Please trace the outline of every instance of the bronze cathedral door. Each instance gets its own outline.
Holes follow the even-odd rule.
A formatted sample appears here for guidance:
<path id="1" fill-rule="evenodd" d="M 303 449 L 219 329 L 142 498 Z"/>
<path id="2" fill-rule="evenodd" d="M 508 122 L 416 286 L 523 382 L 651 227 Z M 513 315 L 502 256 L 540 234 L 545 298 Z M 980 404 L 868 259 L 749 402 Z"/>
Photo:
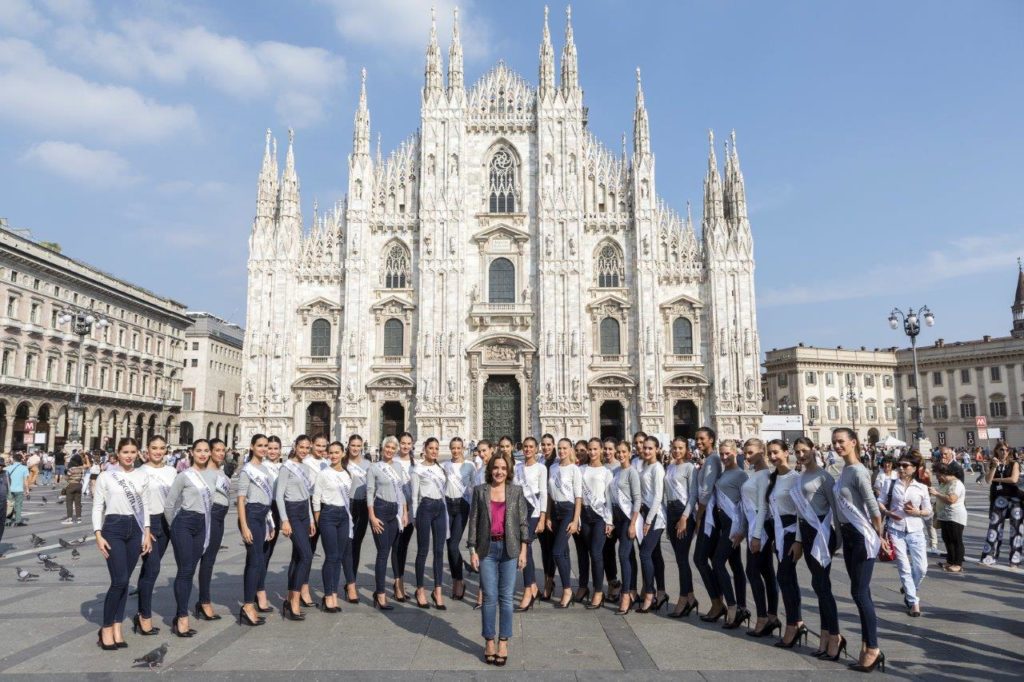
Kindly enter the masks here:
<path id="1" fill-rule="evenodd" d="M 521 441 L 521 390 L 516 377 L 508 375 L 490 376 L 483 387 L 482 437 L 494 444 L 503 436 L 508 436 L 515 442 Z"/>

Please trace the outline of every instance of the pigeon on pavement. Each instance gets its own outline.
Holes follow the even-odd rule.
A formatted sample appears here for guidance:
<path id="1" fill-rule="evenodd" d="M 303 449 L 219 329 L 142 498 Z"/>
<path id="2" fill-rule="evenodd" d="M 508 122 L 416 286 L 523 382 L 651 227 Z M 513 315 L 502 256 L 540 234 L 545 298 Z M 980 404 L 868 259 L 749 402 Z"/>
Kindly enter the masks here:
<path id="1" fill-rule="evenodd" d="M 25 570 L 19 567 L 16 568 L 17 580 L 20 582 L 24 582 L 32 580 L 38 578 L 39 576 L 35 574 L 32 574 Z"/>
<path id="2" fill-rule="evenodd" d="M 55 556 L 44 553 L 37 553 L 37 557 L 41 563 L 47 560 L 52 560 L 56 558 Z"/>
<path id="3" fill-rule="evenodd" d="M 169 647 L 168 643 L 164 643 L 159 647 L 139 658 L 133 660 L 133 665 L 145 664 L 151 669 L 155 667 L 160 667 L 163 661 Z"/>
<path id="4" fill-rule="evenodd" d="M 44 570 L 49 571 L 58 571 L 61 567 L 59 564 L 49 559 L 43 561 Z"/>
<path id="5" fill-rule="evenodd" d="M 31 540 L 34 547 L 38 547 L 46 544 L 46 540 L 39 536 L 34 533 L 31 533 Z"/>
<path id="6" fill-rule="evenodd" d="M 72 549 L 72 551 L 71 555 L 73 560 L 77 560 L 80 558 L 80 554 L 78 550 L 76 549 Z"/>
<path id="7" fill-rule="evenodd" d="M 61 548 L 67 549 L 73 547 L 74 545 L 67 541 L 62 538 L 58 538 L 58 542 Z"/>
<path id="8" fill-rule="evenodd" d="M 71 581 L 75 576 L 66 568 L 60 565 L 59 570 L 60 581 Z"/>
<path id="9" fill-rule="evenodd" d="M 41 499 L 41 500 L 43 504 L 47 504 L 47 499 L 44 495 Z"/>

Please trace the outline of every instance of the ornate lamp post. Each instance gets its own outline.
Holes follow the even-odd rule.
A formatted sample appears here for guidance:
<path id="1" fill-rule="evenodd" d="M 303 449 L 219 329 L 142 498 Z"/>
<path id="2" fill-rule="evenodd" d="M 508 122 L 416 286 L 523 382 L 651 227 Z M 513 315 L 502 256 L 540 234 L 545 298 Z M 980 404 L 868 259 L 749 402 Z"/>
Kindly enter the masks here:
<path id="1" fill-rule="evenodd" d="M 852 423 L 852 427 L 855 433 L 857 432 L 856 424 L 859 400 L 863 398 L 863 392 L 855 392 L 853 386 L 849 385 L 845 397 L 848 402 L 849 406 L 850 415 Z"/>
<path id="2" fill-rule="evenodd" d="M 82 424 L 83 408 L 81 402 L 81 387 L 84 345 L 85 337 L 92 332 L 93 324 L 102 328 L 110 325 L 110 321 L 101 314 L 86 310 L 72 309 L 62 309 L 58 318 L 58 324 L 71 324 L 72 331 L 79 337 L 78 356 L 75 377 L 75 395 L 70 410 L 73 416 L 69 438 L 71 442 L 72 449 L 82 449 Z"/>
<path id="3" fill-rule="evenodd" d="M 921 318 L 923 318 L 926 325 L 930 327 L 934 325 L 934 315 L 927 306 L 923 306 L 916 311 L 911 306 L 905 314 L 897 308 L 893 309 L 888 319 L 891 328 L 895 330 L 899 328 L 899 324 L 902 320 L 904 332 L 911 339 L 916 404 L 913 409 L 916 425 L 914 436 L 916 441 L 921 441 L 924 437 L 922 409 L 920 397 L 918 362 L 916 348 L 916 339 L 921 330 Z"/>

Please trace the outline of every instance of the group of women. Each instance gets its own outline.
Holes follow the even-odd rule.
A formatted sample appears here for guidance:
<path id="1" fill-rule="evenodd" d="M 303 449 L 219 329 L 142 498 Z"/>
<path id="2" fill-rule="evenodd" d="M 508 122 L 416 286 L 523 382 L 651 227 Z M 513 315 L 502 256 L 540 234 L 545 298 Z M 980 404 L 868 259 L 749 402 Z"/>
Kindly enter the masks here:
<path id="1" fill-rule="evenodd" d="M 658 439 L 638 433 L 632 443 L 597 439 L 575 442 L 546 435 L 522 441 L 522 461 L 515 462 L 511 439 L 478 442 L 472 461 L 459 437 L 449 442 L 450 461 L 439 463 L 440 442 L 428 437 L 417 460 L 411 434 L 384 438 L 377 462 L 363 457 L 364 441 L 355 434 L 344 444 L 300 435 L 284 459 L 280 438 L 256 434 L 237 484 L 238 525 L 247 549 L 239 623 L 259 627 L 272 609 L 264 587 L 270 559 L 281 535 L 292 543 L 283 618 L 300 621 L 315 604 L 309 584 L 314 552 L 321 541 L 323 550 L 321 611 L 337 613 L 342 599 L 355 604 L 360 547 L 369 526 L 375 546 L 373 607 L 391 611 L 386 583 L 389 562 L 392 570 L 392 599 L 407 602 L 406 565 L 411 535 L 417 534 L 414 603 L 421 608 L 447 609 L 443 587 L 445 554 L 452 579 L 450 598 L 464 599 L 467 572 L 481 573 L 476 605 L 482 606 L 486 661 L 501 666 L 507 658 L 513 612 L 526 612 L 540 599 L 566 609 L 581 602 L 596 610 L 612 599 L 617 614 L 657 612 L 668 603 L 661 538 L 666 532 L 679 575 L 679 597 L 669 617 L 683 618 L 700 611 L 693 585 L 695 567 L 712 602 L 701 619 L 734 630 L 751 620 L 746 598 L 749 583 L 757 618 L 746 634 L 759 638 L 780 632 L 776 647 L 791 648 L 807 640 L 795 565 L 805 559 L 819 606 L 821 637 L 815 656 L 836 661 L 847 651 L 847 638 L 841 633 L 830 577 L 832 558 L 840 543 L 860 619 L 862 642 L 855 670 L 869 672 L 886 663 L 877 641 L 877 621 L 870 591 L 871 573 L 880 548 L 886 545 L 879 506 L 854 431 L 835 429 L 831 443 L 847 464 L 837 482 L 821 467 L 811 441 L 799 438 L 793 447 L 800 470 L 793 468 L 787 444 L 780 440 L 717 441 L 714 431 L 705 427 L 696 432 L 697 457 L 682 437 L 672 441 L 665 459 Z M 120 623 L 124 616 L 128 579 L 140 554 L 144 555 L 134 632 L 152 635 L 151 591 L 169 538 L 176 556 L 174 635 L 192 637 L 188 605 L 196 566 L 200 565 L 200 593 L 193 612 L 198 619 L 220 619 L 210 604 L 209 584 L 228 506 L 228 481 L 220 472 L 224 443 L 197 441 L 192 449 L 192 467 L 179 476 L 162 464 L 167 444 L 155 437 L 147 446 L 144 466 L 133 470 L 137 444 L 127 438 L 117 446 L 119 468 L 100 475 L 93 514 L 98 543 L 112 573 L 99 642 L 104 649 L 123 646 Z M 516 567 L 522 570 L 524 590 L 518 606 L 512 607 Z M 579 580 L 574 592 L 569 551 L 575 544 Z M 468 526 L 470 561 L 464 561 L 460 544 Z M 535 567 L 532 542 L 539 539 L 542 565 Z M 780 594 L 786 624 L 780 618 Z"/>

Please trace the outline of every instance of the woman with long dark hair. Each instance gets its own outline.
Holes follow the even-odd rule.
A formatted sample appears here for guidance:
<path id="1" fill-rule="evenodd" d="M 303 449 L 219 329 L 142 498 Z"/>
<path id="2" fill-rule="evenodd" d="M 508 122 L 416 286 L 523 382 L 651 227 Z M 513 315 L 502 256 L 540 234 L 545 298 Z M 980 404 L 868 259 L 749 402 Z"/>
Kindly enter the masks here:
<path id="1" fill-rule="evenodd" d="M 799 555 L 794 548 L 799 532 L 797 507 L 790 494 L 800 482 L 800 474 L 790 467 L 788 448 L 784 440 L 774 439 L 768 442 L 768 456 L 775 469 L 771 475 L 766 493 L 769 515 L 767 526 L 772 545 L 768 551 L 773 551 L 778 561 L 777 580 L 786 612 L 786 629 L 781 638 L 774 646 L 781 648 L 793 648 L 800 639 L 806 639 L 808 631 L 802 620 L 800 591 L 796 568 Z"/>
<path id="2" fill-rule="evenodd" d="M 164 516 L 165 501 L 176 476 L 175 468 L 166 464 L 167 443 L 162 436 L 154 435 L 148 442 L 144 457 L 145 463 L 136 470 L 147 478 L 146 495 L 147 506 L 150 512 L 149 526 L 153 549 L 143 557 L 138 580 L 138 608 L 132 624 L 133 632 L 142 635 L 154 635 L 160 632 L 160 628 L 152 625 L 152 599 L 155 585 L 159 575 L 161 562 L 170 541 L 170 527 Z"/>
<path id="3" fill-rule="evenodd" d="M 567 438 L 562 438 L 557 445 L 559 461 L 550 467 L 548 480 L 550 529 L 554 536 L 553 553 L 562 587 L 562 595 L 558 608 L 569 608 L 573 602 L 571 579 L 571 567 L 569 555 L 569 538 L 579 531 L 582 502 L 582 475 L 574 460 L 573 442 Z"/>
<path id="4" fill-rule="evenodd" d="M 514 482 L 522 488 L 528 510 L 527 534 L 524 539 L 527 545 L 526 564 L 523 570 L 523 581 L 524 589 L 521 603 L 514 611 L 525 612 L 533 606 L 539 593 L 532 550 L 532 542 L 537 533 L 546 525 L 547 497 L 547 470 L 543 462 L 538 462 L 538 442 L 534 437 L 529 436 L 522 441 L 524 461 L 514 465 Z"/>
<path id="5" fill-rule="evenodd" d="M 240 533 L 246 546 L 246 557 L 243 578 L 243 605 L 238 614 L 238 623 L 253 626 L 264 625 L 265 619 L 258 614 L 270 612 L 274 609 L 268 605 L 264 584 L 268 565 L 267 555 L 271 542 L 277 531 L 271 512 L 274 501 L 274 482 L 264 460 L 268 450 L 268 437 L 258 433 L 252 436 L 247 460 L 240 473 L 236 500 Z"/>
<path id="6" fill-rule="evenodd" d="M 439 450 L 439 440 L 431 436 L 424 442 L 422 463 L 411 470 L 412 507 L 411 512 L 416 529 L 417 541 L 417 551 L 415 563 L 416 589 L 415 597 L 416 605 L 421 608 L 429 608 L 425 592 L 425 574 L 427 558 L 432 548 L 433 588 L 431 598 L 437 610 L 447 610 L 443 600 L 443 576 L 445 544 L 448 538 L 448 521 L 445 500 L 446 472 L 437 461 Z"/>
<path id="7" fill-rule="evenodd" d="M 205 438 L 194 441 L 190 452 L 191 466 L 176 477 L 165 502 L 165 517 L 170 525 L 172 545 L 174 549 L 177 572 L 174 582 L 174 592 L 176 604 L 176 616 L 172 626 L 172 633 L 179 637 L 192 637 L 196 632 L 189 624 L 189 603 L 194 575 L 199 562 L 209 543 L 212 518 L 213 491 L 217 482 L 217 472 L 206 469 L 210 456 L 210 444 Z"/>
<path id="8" fill-rule="evenodd" d="M 270 518 L 275 530 L 269 538 L 264 555 L 266 565 L 261 578 L 257 594 L 257 610 L 261 613 L 268 613 L 273 611 L 268 599 L 265 588 L 265 580 L 280 534 L 282 519 L 278 511 L 277 505 L 271 501 Z M 282 453 L 283 448 L 281 440 L 277 435 L 268 435 L 266 439 L 265 455 L 262 462 L 267 472 L 272 486 L 272 490 L 276 491 L 277 482 L 284 460 Z"/>
<path id="9" fill-rule="evenodd" d="M 699 608 L 693 586 L 693 574 L 690 562 L 689 553 L 696 529 L 695 511 L 697 500 L 696 469 L 690 460 L 691 456 L 687 440 L 678 436 L 672 440 L 670 449 L 671 461 L 666 471 L 665 482 L 665 494 L 667 513 L 667 529 L 677 567 L 679 582 L 679 597 L 674 611 L 669 615 L 673 618 L 683 618 Z"/>
<path id="10" fill-rule="evenodd" d="M 857 435 L 852 429 L 841 427 L 832 431 L 832 448 L 843 457 L 845 465 L 835 486 L 836 515 L 840 524 L 844 562 L 851 581 L 851 595 L 857 607 L 861 622 L 862 643 L 859 661 L 849 667 L 860 672 L 870 672 L 879 666 L 884 672 L 885 654 L 879 650 L 877 638 L 877 619 L 870 589 L 873 568 L 880 548 L 890 549 L 884 534 L 882 516 L 872 489 L 870 473 L 861 461 L 861 447 Z"/>
<path id="11" fill-rule="evenodd" d="M 637 599 L 637 575 L 639 571 L 634 544 L 637 539 L 643 537 L 641 518 L 642 492 L 638 468 L 632 465 L 632 454 L 630 444 L 622 439 L 616 446 L 616 456 L 620 465 L 615 471 L 613 487 L 615 504 L 613 510 L 613 519 L 618 542 L 618 556 L 621 579 L 621 587 L 617 615 L 626 616 Z"/>
<path id="12" fill-rule="evenodd" d="M 280 532 L 285 537 L 291 539 L 292 553 L 288 571 L 288 596 L 282 607 L 282 614 L 287 620 L 298 621 L 306 618 L 300 609 L 300 604 L 308 608 L 315 606 L 310 597 L 304 597 L 303 592 L 308 593 L 313 551 L 310 539 L 317 533 L 312 518 L 310 502 L 314 480 L 310 466 L 303 463 L 310 453 L 311 442 L 308 436 L 300 435 L 296 440 L 288 460 L 283 464 L 276 484 L 275 503 L 282 520 Z"/>
<path id="13" fill-rule="evenodd" d="M 195 616 L 202 620 L 220 620 L 221 616 L 215 613 L 212 606 L 211 587 L 213 572 L 223 537 L 225 520 L 229 504 L 230 479 L 222 472 L 226 454 L 226 444 L 221 439 L 211 439 L 210 444 L 210 458 L 207 464 L 207 469 L 216 474 L 212 497 L 211 523 L 208 543 L 199 564 L 199 595 L 194 610 Z"/>
<path id="14" fill-rule="evenodd" d="M 374 606 L 381 610 L 393 610 L 394 606 L 388 605 L 385 585 L 387 564 L 390 555 L 396 578 L 398 574 L 395 556 L 396 542 L 402 527 L 409 525 L 409 517 L 403 487 L 402 470 L 394 461 L 399 445 L 399 440 L 392 435 L 383 439 L 380 451 L 380 459 L 370 466 L 367 476 L 367 496 L 369 524 L 376 548 Z"/>
<path id="15" fill-rule="evenodd" d="M 395 578 L 393 589 L 395 601 L 403 602 L 407 600 L 404 583 L 404 578 L 407 560 L 408 550 L 415 528 L 414 519 L 411 515 L 412 499 L 411 478 L 412 470 L 416 464 L 413 454 L 414 442 L 413 436 L 408 432 L 403 432 L 399 437 L 399 450 L 392 462 L 402 477 L 402 488 L 405 499 L 405 508 L 410 511 L 409 523 L 405 524 L 400 531 L 393 550 L 392 561 Z"/>
<path id="16" fill-rule="evenodd" d="M 341 611 L 338 592 L 343 569 L 346 579 L 346 585 L 354 588 L 355 578 L 351 558 L 352 525 L 349 510 L 353 480 L 347 470 L 344 445 L 336 441 L 328 445 L 327 452 L 328 467 L 320 471 L 315 481 L 311 501 L 314 519 L 318 527 L 323 544 L 325 558 L 322 569 L 324 594 L 320 607 L 324 613 L 337 613 Z"/>
<path id="17" fill-rule="evenodd" d="M 98 632 L 98 646 L 104 650 L 114 650 L 127 647 L 122 634 L 122 623 L 127 600 L 129 579 L 140 556 L 148 554 L 151 548 L 151 539 L 149 531 L 150 517 L 146 492 L 149 478 L 133 466 L 140 448 L 138 442 L 130 438 L 122 438 L 116 448 L 117 466 L 101 473 L 96 482 L 92 512 L 92 520 L 97 546 L 106 561 L 111 583 L 104 600 L 102 626 Z"/>
<path id="18" fill-rule="evenodd" d="M 767 491 L 772 479 L 772 473 L 768 466 L 763 440 L 752 438 L 743 443 L 746 465 L 753 470 L 741 487 L 741 509 L 745 519 L 747 548 L 746 559 L 746 576 L 754 599 L 757 618 L 753 629 L 746 632 L 749 636 L 762 637 L 782 628 L 778 616 L 778 589 L 770 543 Z"/>
<path id="19" fill-rule="evenodd" d="M 446 475 L 445 498 L 449 524 L 447 546 L 449 567 L 452 577 L 452 597 L 457 600 L 462 600 L 465 595 L 464 572 L 464 560 L 459 546 L 463 536 L 468 519 L 475 467 L 473 463 L 465 460 L 465 444 L 461 438 L 455 437 L 449 442 L 450 460 L 442 465 Z"/>
<path id="20" fill-rule="evenodd" d="M 350 548 L 353 573 L 351 582 L 346 587 L 346 598 L 349 603 L 359 603 L 356 585 L 360 566 L 361 548 L 368 526 L 368 515 L 366 485 L 367 474 L 370 463 L 364 456 L 364 440 L 359 434 L 351 434 L 348 439 L 345 456 L 345 468 L 352 480 L 350 506 L 350 513 L 353 533 Z"/>
<path id="21" fill-rule="evenodd" d="M 656 584 L 664 584 L 664 562 L 656 560 L 662 556 L 657 551 L 666 523 L 666 519 L 662 503 L 664 497 L 665 473 L 664 468 L 660 461 L 660 442 L 654 436 L 649 436 L 644 440 L 642 452 L 642 470 L 640 474 L 641 492 L 641 514 L 643 526 L 643 536 L 640 540 L 640 563 L 643 580 L 642 593 L 642 603 L 637 609 L 637 613 L 646 613 L 659 610 L 668 600 L 668 595 L 657 596 Z"/>
<path id="22" fill-rule="evenodd" d="M 551 521 L 550 516 L 546 516 L 545 524 L 538 534 L 538 538 L 541 550 L 542 564 L 544 576 L 544 587 L 539 597 L 540 601 L 549 601 L 553 592 L 556 568 L 553 551 L 554 539 L 554 534 L 550 529 Z M 557 460 L 556 445 L 553 434 L 547 433 L 542 435 L 540 442 L 540 449 L 542 461 L 546 469 L 545 476 L 549 476 L 550 469 Z M 543 510 L 547 512 L 547 504 Z"/>

